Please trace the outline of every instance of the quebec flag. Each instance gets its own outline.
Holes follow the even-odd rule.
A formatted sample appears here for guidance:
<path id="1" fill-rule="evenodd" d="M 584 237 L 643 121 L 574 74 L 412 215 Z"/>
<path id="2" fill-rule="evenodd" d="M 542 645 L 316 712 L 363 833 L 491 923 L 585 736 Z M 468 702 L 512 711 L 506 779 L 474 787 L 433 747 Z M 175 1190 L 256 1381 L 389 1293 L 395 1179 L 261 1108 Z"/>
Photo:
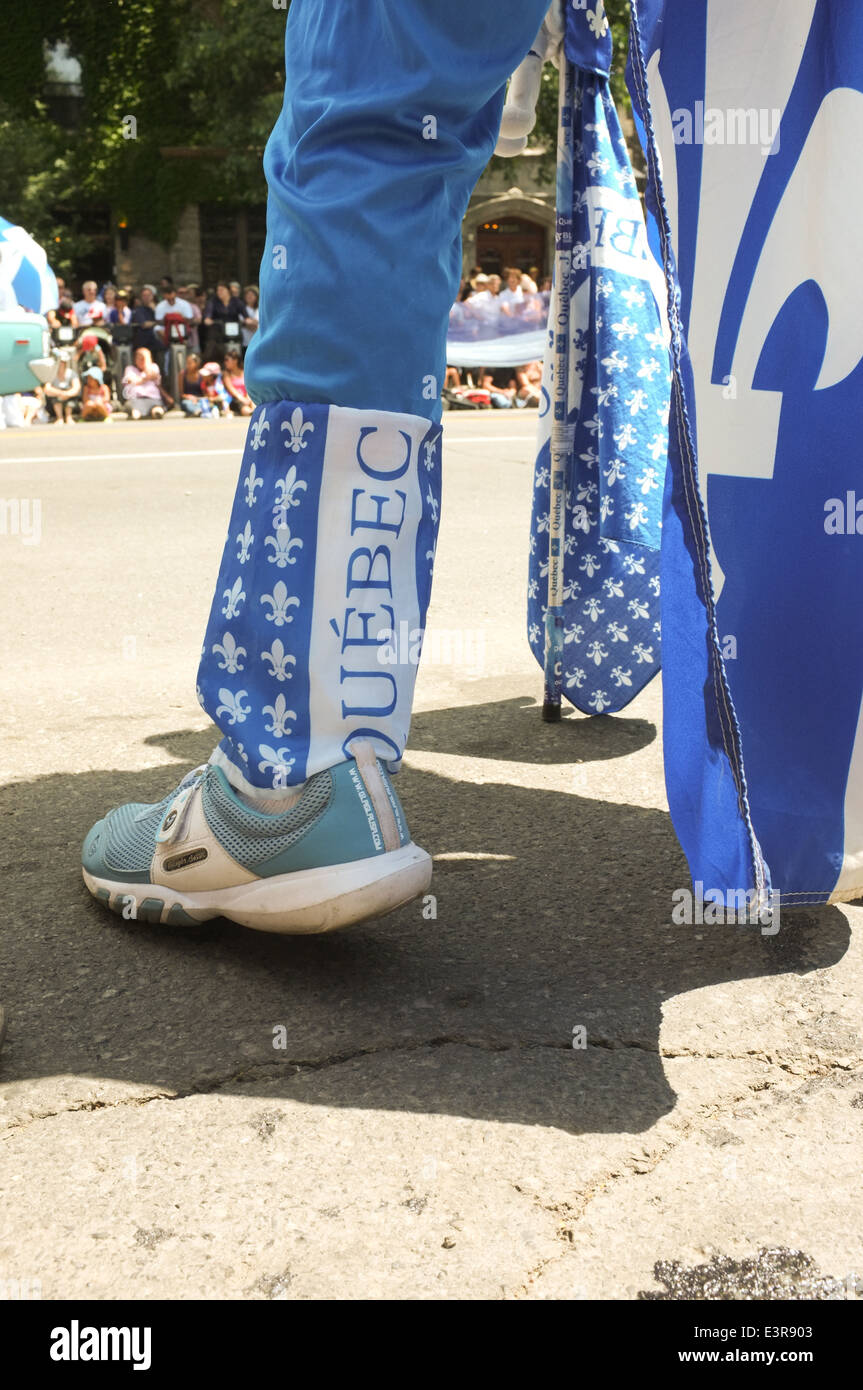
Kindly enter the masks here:
<path id="1" fill-rule="evenodd" d="M 555 328 L 568 333 L 567 423 L 573 428 L 573 445 L 567 464 L 563 564 L 562 695 L 586 714 L 614 713 L 624 707 L 660 669 L 660 556 L 662 497 L 666 464 L 670 383 L 667 332 L 659 306 L 666 299 L 662 273 L 648 246 L 640 199 L 608 83 L 612 53 L 609 27 L 601 2 L 594 9 L 568 8 L 564 49 L 571 68 L 572 96 L 564 105 L 558 157 L 558 233 L 571 243 L 568 323 L 557 324 L 557 286 L 552 292 L 532 508 L 528 594 L 528 639 L 540 666 L 545 660 L 549 554 L 551 439 Z"/>
<path id="2" fill-rule="evenodd" d="M 666 781 L 672 817 L 694 877 L 721 890 L 779 891 L 789 906 L 863 897 L 863 273 L 861 267 L 863 96 L 863 3 L 845 0 L 635 0 L 629 78 L 649 157 L 649 203 L 658 227 L 667 279 L 673 376 L 668 470 L 664 496 L 661 577 Z"/>

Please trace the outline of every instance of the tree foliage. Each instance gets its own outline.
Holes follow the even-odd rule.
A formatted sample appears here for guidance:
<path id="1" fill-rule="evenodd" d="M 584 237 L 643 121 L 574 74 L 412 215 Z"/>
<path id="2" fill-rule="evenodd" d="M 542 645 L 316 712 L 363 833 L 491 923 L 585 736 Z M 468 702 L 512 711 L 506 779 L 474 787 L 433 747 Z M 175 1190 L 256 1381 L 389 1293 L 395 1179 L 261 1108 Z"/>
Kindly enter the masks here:
<path id="1" fill-rule="evenodd" d="M 285 11 L 268 0 L 104 0 L 98 5 L 77 0 L 41 0 L 38 6 L 20 7 L 0 60 L 0 209 L 48 243 L 60 236 L 67 255 L 59 257 L 58 268 L 75 255 L 76 223 L 86 207 L 110 207 L 116 219 L 166 245 L 173 241 L 182 209 L 189 202 L 261 203 L 266 196 L 260 156 L 283 99 Z M 56 119 L 45 74 L 44 45 L 64 41 L 82 66 L 80 110 L 73 128 Z M 177 148 L 202 152 L 193 158 L 164 154 Z"/>
<path id="2" fill-rule="evenodd" d="M 52 251 L 52 262 L 65 273 L 86 252 L 90 209 L 110 209 L 113 218 L 167 246 L 173 241 L 182 209 L 189 202 L 260 204 L 266 196 L 260 156 L 283 100 L 285 11 L 270 0 L 41 0 L 38 4 L 18 2 L 5 7 L 0 55 L 0 213 L 23 224 Z M 45 71 L 45 47 L 64 41 L 81 65 L 81 94 L 76 125 L 59 119 Z M 545 147 L 542 174 L 553 178 L 557 115 L 557 71 L 547 64 L 540 94 L 535 141 Z M 623 78 L 630 0 L 605 0 L 616 44 L 612 87 L 617 103 L 628 104 Z M 199 151 L 196 158 L 164 153 L 179 148 Z M 135 139 L 125 138 L 129 117 L 135 117 Z"/>

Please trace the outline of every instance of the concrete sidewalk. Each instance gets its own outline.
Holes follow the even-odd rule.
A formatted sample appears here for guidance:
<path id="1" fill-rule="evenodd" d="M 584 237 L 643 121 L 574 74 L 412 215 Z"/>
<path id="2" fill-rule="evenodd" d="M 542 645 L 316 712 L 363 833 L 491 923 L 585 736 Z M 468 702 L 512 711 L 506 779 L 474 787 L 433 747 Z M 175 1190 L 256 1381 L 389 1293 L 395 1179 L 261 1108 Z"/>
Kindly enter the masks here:
<path id="1" fill-rule="evenodd" d="M 444 508 L 428 649 L 401 790 L 415 838 L 435 856 L 434 900 L 330 938 L 270 939 L 221 922 L 183 931 L 119 920 L 92 903 L 79 880 L 78 846 L 91 821 L 122 800 L 157 800 L 212 749 L 213 732 L 193 696 L 196 665 L 244 433 L 244 422 L 127 424 L 121 430 L 17 431 L 2 440 L 0 495 L 40 502 L 40 543 L 0 535 L 5 572 L 3 924 L 0 993 L 9 1029 L 0 1059 L 0 1277 L 54 1298 L 599 1298 L 757 1296 L 841 1298 L 863 1291 L 859 1175 L 863 1117 L 861 908 L 783 912 L 781 930 L 671 926 L 672 891 L 689 883 L 663 800 L 658 680 L 622 716 L 540 723 L 541 678 L 523 635 L 533 416 L 452 414 L 446 421 Z"/>

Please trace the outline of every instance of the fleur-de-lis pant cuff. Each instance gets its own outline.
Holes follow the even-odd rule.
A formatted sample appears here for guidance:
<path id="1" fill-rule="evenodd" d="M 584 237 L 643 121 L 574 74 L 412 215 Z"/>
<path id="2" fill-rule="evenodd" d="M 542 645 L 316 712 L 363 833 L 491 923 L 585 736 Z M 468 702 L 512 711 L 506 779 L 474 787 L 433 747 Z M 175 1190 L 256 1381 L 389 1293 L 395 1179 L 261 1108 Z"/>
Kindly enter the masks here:
<path id="1" fill-rule="evenodd" d="M 367 738 L 392 771 L 397 769 L 407 740 L 416 674 L 416 658 L 429 600 L 441 489 L 440 426 L 412 415 L 283 402 L 258 407 L 253 415 L 200 665 L 199 700 L 226 735 L 213 756 L 240 789 L 269 796 L 349 757 L 352 741 Z"/>
<path id="2" fill-rule="evenodd" d="M 477 0 L 466 39 L 462 0 L 402 0 L 396 5 L 363 0 L 292 0 L 286 28 L 286 99 L 264 155 L 268 192 L 267 243 L 261 269 L 260 325 L 245 359 L 245 380 L 255 402 L 199 671 L 199 700 L 224 734 L 214 756 L 237 788 L 267 798 L 346 758 L 352 738 L 370 738 L 382 759 L 396 769 L 407 739 L 421 630 L 425 623 L 440 502 L 440 407 L 448 316 L 461 280 L 461 219 L 498 136 L 506 80 L 526 54 L 543 20 L 548 0 Z"/>

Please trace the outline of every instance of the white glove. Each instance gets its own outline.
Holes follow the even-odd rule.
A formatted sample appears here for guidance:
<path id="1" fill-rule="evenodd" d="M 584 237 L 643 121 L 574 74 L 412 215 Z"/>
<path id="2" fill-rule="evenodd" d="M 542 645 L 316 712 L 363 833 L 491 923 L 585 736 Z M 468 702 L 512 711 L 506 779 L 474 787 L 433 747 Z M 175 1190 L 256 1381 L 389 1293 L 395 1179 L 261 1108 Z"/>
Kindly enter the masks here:
<path id="1" fill-rule="evenodd" d="M 512 75 L 506 96 L 495 154 L 506 157 L 512 157 L 523 152 L 527 145 L 527 138 L 534 125 L 543 64 L 548 60 L 559 66 L 565 28 L 565 0 L 553 0 L 530 51 Z"/>

